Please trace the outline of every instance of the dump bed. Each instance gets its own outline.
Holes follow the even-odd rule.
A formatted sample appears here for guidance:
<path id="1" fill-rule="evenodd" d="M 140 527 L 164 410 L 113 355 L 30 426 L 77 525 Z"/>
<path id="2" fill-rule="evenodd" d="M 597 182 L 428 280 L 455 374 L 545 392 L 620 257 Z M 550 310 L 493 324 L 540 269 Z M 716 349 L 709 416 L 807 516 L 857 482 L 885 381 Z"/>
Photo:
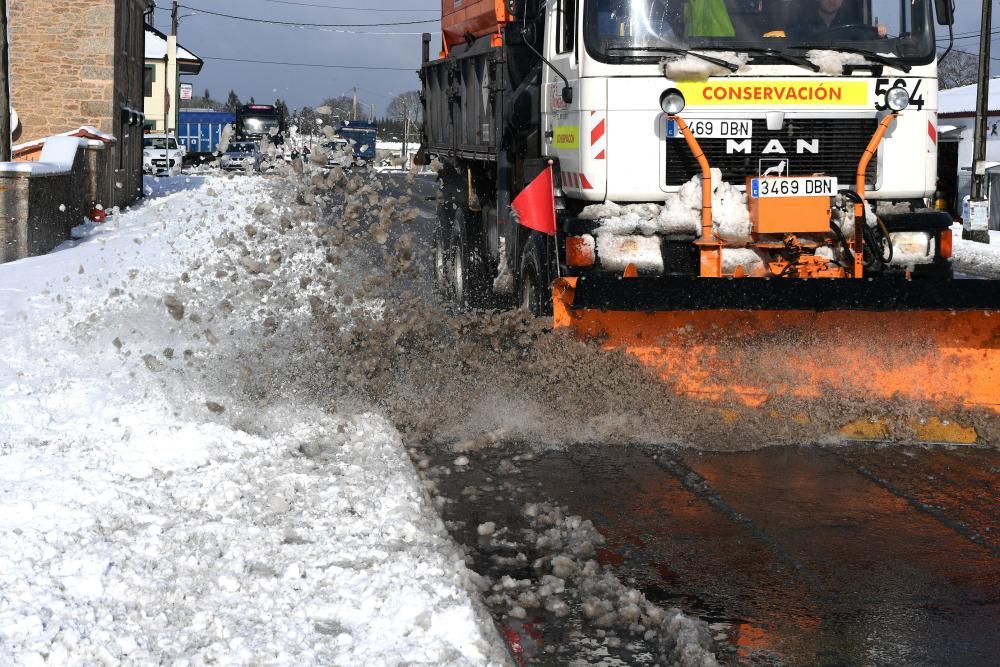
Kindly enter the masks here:
<path id="1" fill-rule="evenodd" d="M 501 26 L 509 22 L 511 18 L 507 11 L 504 0 L 442 0 L 442 28 L 444 39 L 448 49 L 465 41 L 465 34 L 472 34 L 475 38 L 499 32 Z"/>
<path id="2" fill-rule="evenodd" d="M 216 150 L 225 126 L 234 124 L 236 120 L 235 114 L 227 112 L 220 112 L 208 110 L 180 110 L 179 115 L 177 135 L 178 142 L 186 147 L 189 154 L 210 154 Z"/>

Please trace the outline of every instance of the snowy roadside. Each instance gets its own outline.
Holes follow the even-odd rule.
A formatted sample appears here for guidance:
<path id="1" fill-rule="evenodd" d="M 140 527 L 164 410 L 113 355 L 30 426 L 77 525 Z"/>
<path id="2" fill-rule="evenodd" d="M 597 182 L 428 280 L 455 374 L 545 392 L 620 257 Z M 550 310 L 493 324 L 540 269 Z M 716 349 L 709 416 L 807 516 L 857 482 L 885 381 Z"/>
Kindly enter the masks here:
<path id="1" fill-rule="evenodd" d="M 264 397 L 254 373 L 308 356 L 312 338 L 310 297 L 322 298 L 332 282 L 314 279 L 326 263 L 308 193 L 297 192 L 291 181 L 257 178 L 182 177 L 155 181 L 158 196 L 46 256 L 0 266 L 0 442 L 0 664 L 385 664 L 472 665 L 505 664 L 509 658 L 475 590 L 477 580 L 448 536 L 393 427 L 373 414 L 329 414 L 319 395 L 288 386 L 269 387 Z M 321 387 L 325 378 L 303 380 Z"/>
<path id="2" fill-rule="evenodd" d="M 994 279 L 1000 279 L 1000 231 L 990 231 L 991 244 L 979 243 L 962 239 L 962 226 L 958 224 L 952 226 L 953 238 L 953 265 L 956 272 L 965 275 L 979 278 Z"/>

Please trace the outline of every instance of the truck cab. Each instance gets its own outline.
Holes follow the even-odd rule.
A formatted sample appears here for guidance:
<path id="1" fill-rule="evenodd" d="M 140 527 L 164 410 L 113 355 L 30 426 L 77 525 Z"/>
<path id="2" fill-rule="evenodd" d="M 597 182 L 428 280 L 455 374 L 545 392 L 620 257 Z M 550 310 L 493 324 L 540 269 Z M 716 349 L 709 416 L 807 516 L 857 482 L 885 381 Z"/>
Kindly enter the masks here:
<path id="1" fill-rule="evenodd" d="M 522 301 L 526 250 L 542 275 L 536 292 L 554 277 L 640 276 L 843 278 L 896 274 L 949 276 L 950 217 L 925 208 L 936 187 L 938 98 L 935 20 L 951 23 L 951 5 L 942 0 L 516 0 L 496 12 L 496 32 L 451 44 L 445 39 L 440 59 L 424 62 L 425 151 L 443 158 L 443 199 L 463 209 L 442 224 L 466 228 L 446 243 L 445 254 L 464 254 L 465 263 L 489 265 L 507 253 L 483 279 L 475 279 L 467 268 L 463 289 L 511 269 Z M 549 239 L 518 228 L 511 203 L 551 163 L 557 226 Z M 471 254 L 457 246 L 463 241 L 476 247 Z"/>

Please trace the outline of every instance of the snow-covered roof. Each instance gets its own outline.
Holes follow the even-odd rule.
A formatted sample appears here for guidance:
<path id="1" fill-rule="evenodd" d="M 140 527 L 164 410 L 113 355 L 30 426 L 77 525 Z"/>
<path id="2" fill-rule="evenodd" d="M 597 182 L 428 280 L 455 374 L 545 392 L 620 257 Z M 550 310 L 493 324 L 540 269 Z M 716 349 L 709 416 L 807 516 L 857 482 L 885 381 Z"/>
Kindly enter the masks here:
<path id="1" fill-rule="evenodd" d="M 939 114 L 943 115 L 948 114 L 975 115 L 978 84 L 963 86 L 939 91 Z M 1000 111 L 1000 78 L 994 78 L 990 80 L 989 103 L 989 112 Z"/>
<path id="2" fill-rule="evenodd" d="M 145 27 L 145 60 L 164 60 L 167 55 L 167 36 L 148 24 Z M 204 61 L 178 43 L 177 50 L 177 56 L 182 72 L 195 74 L 201 71 Z"/>
<path id="3" fill-rule="evenodd" d="M 78 137 L 60 135 L 47 138 L 43 147 L 39 161 L 35 162 L 0 162 L 0 173 L 22 173 L 34 176 L 71 173 L 78 150 L 89 143 L 86 139 Z"/>

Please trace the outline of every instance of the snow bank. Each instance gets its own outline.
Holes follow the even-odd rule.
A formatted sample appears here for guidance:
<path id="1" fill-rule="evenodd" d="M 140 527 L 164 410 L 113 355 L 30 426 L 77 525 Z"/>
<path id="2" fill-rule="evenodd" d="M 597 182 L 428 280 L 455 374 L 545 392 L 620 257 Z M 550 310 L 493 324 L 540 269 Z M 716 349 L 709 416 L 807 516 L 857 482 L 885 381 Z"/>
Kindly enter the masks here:
<path id="1" fill-rule="evenodd" d="M 952 226 L 953 238 L 953 265 L 955 272 L 970 276 L 982 278 L 1000 280 L 1000 231 L 990 231 L 991 244 L 979 243 L 962 239 L 962 224 L 957 224 Z"/>
<path id="2" fill-rule="evenodd" d="M 682 667 L 717 667 L 709 627 L 704 621 L 689 617 L 676 608 L 665 609 L 648 601 L 641 592 L 622 583 L 609 567 L 598 564 L 596 550 L 604 545 L 605 540 L 589 521 L 568 513 L 562 508 L 543 503 L 523 507 L 523 513 L 532 523 L 524 538 L 533 545 L 539 556 L 531 565 L 535 576 L 529 579 L 517 579 L 506 575 L 492 583 L 487 601 L 493 607 L 506 610 L 509 625 L 513 628 L 519 627 L 518 619 L 525 619 L 531 610 L 544 609 L 557 617 L 567 616 L 573 608 L 579 608 L 588 624 L 604 630 L 642 638 L 655 647 L 657 663 Z"/>
<path id="3" fill-rule="evenodd" d="M 124 213 L 53 253 L 0 267 L 0 404 L 0 664 L 430 664 L 473 665 L 504 664 L 507 659 L 458 549 L 451 543 L 392 426 L 375 415 L 331 412 L 324 401 L 327 378 L 303 378 L 318 350 L 310 306 L 328 287 L 307 278 L 328 266 L 315 208 L 298 203 L 317 196 L 295 181 L 219 177 L 146 181 L 165 192 L 183 184 L 190 189 L 150 199 L 141 209 Z"/>

